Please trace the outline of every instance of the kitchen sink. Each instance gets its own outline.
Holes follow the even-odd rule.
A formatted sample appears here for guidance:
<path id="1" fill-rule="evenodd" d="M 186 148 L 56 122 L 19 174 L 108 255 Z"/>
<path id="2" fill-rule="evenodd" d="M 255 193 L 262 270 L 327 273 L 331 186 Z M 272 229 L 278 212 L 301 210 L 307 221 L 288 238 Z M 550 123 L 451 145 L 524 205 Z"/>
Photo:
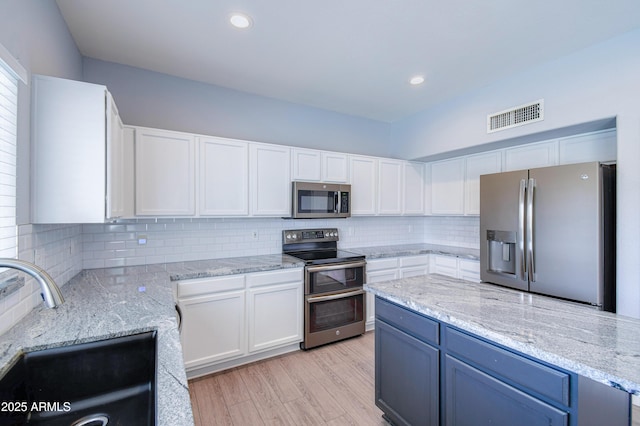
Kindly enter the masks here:
<path id="1" fill-rule="evenodd" d="M 40 424 L 74 426 L 137 425 L 154 425 L 156 417 L 156 385 L 157 331 L 142 333 L 92 342 L 23 353 L 9 371 L 0 380 L 0 425 Z"/>

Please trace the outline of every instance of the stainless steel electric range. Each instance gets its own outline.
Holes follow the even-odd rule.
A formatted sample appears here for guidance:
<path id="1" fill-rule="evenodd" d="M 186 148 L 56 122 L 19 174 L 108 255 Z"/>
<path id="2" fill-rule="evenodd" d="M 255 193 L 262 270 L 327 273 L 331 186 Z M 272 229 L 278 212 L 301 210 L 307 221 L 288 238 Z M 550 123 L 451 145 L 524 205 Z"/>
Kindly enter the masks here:
<path id="1" fill-rule="evenodd" d="M 301 349 L 307 349 L 365 333 L 365 309 L 366 297 L 363 287 L 365 279 L 366 265 L 365 256 L 347 251 L 338 249 L 339 231 L 335 228 L 313 229 L 287 230 L 283 231 L 283 253 L 303 260 L 305 264 L 304 285 L 305 289 L 304 302 L 304 340 L 301 344 Z"/>

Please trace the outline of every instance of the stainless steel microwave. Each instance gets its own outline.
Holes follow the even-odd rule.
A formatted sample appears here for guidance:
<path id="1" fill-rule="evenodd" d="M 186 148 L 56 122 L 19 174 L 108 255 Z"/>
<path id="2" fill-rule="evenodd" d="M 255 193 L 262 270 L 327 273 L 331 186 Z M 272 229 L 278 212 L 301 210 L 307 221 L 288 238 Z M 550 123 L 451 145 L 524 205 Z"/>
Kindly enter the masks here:
<path id="1" fill-rule="evenodd" d="M 294 181 L 292 184 L 292 217 L 297 219 L 324 218 L 345 218 L 350 217 L 351 185 L 345 184 L 334 184 Z"/>

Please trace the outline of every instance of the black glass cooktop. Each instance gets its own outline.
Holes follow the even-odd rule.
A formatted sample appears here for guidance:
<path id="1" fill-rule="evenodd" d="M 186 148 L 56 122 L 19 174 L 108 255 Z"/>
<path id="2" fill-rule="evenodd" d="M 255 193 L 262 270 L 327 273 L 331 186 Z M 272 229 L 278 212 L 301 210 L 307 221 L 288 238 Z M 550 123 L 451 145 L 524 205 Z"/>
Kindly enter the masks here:
<path id="1" fill-rule="evenodd" d="M 292 252 L 288 252 L 285 254 L 295 257 L 304 261 L 308 264 L 317 264 L 334 263 L 350 261 L 364 260 L 365 256 L 360 254 L 338 249 L 336 250 L 331 249 L 327 250 L 315 250 Z"/>

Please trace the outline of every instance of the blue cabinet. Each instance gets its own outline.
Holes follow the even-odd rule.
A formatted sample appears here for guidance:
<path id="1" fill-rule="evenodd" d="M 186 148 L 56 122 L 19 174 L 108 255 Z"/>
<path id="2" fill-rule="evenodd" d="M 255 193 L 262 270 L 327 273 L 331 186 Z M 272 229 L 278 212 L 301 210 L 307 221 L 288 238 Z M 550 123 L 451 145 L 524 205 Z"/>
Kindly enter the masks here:
<path id="1" fill-rule="evenodd" d="M 376 297 L 375 388 L 376 404 L 393 425 L 429 425 L 474 426 L 478 425 L 509 426 L 516 424 L 520 426 L 573 426 L 630 425 L 630 394 L 545 363 L 416 312 Z"/>
<path id="2" fill-rule="evenodd" d="M 488 425 L 512 425 L 567 426 L 569 416 L 568 412 L 558 409 L 467 364 L 447 354 L 445 364 L 446 383 L 445 388 L 446 425 L 465 426 Z"/>
<path id="3" fill-rule="evenodd" d="M 439 350 L 432 346 L 382 321 L 376 321 L 375 359 L 376 405 L 383 410 L 390 421 L 395 425 L 426 425 L 435 426 L 439 424 Z"/>

